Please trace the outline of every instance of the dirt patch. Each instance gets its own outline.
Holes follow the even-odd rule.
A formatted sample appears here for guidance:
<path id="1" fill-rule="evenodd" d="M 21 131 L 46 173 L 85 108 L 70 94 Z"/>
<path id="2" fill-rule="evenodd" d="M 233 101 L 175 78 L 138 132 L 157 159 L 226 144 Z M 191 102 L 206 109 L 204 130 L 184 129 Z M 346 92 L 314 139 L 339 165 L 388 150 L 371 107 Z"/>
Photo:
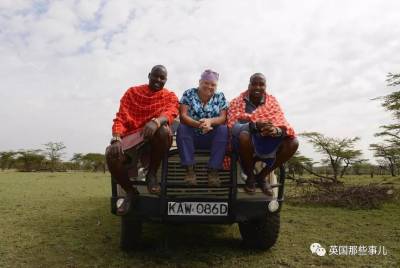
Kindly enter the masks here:
<path id="1" fill-rule="evenodd" d="M 343 207 L 351 209 L 375 209 L 380 208 L 383 203 L 396 197 L 398 194 L 393 186 L 378 184 L 370 184 L 366 185 L 355 185 L 351 186 L 341 185 L 330 185 L 320 186 L 311 191 L 303 191 L 304 194 L 291 199 L 291 203 L 307 203 L 339 207 Z"/>

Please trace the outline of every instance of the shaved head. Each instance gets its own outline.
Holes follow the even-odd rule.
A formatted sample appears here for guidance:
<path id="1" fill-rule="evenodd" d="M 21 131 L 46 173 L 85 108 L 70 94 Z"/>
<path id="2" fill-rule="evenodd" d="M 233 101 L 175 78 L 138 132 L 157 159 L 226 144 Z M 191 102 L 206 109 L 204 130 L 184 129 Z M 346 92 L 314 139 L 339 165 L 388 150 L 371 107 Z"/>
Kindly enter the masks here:
<path id="1" fill-rule="evenodd" d="M 165 72 L 166 74 L 167 72 L 167 70 L 165 66 L 161 65 L 156 65 L 152 67 L 151 72 L 152 73 L 156 71 L 157 70 L 161 70 Z"/>
<path id="2" fill-rule="evenodd" d="M 259 73 L 254 73 L 250 78 L 250 83 L 256 78 L 260 78 L 264 80 L 265 82 L 266 80 L 266 79 L 264 75 L 265 74 Z"/>

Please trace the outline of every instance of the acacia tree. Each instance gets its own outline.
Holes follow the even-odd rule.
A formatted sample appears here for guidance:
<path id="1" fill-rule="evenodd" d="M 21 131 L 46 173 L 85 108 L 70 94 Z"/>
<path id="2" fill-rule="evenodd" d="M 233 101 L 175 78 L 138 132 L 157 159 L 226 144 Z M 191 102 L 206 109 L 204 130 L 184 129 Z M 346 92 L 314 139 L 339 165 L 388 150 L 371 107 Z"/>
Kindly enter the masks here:
<path id="1" fill-rule="evenodd" d="M 375 99 L 382 99 L 382 105 L 387 111 L 391 112 L 394 120 L 394 123 L 386 125 L 382 125 L 381 127 L 383 130 L 375 134 L 375 136 L 385 138 L 385 141 L 394 145 L 400 147 L 400 90 L 398 90 L 386 95 Z M 400 85 L 400 74 L 388 73 L 386 81 L 388 86 L 394 87 Z"/>
<path id="2" fill-rule="evenodd" d="M 16 160 L 16 158 L 17 152 L 11 151 L 2 151 L 4 152 L 0 152 L 0 167 L 2 170 L 7 169 L 11 169 L 14 164 Z"/>
<path id="3" fill-rule="evenodd" d="M 393 124 L 383 125 L 380 127 L 383 131 L 376 133 L 375 136 L 384 138 L 384 143 L 374 144 L 370 144 L 370 147 L 374 152 L 375 157 L 383 159 L 381 161 L 388 167 L 392 176 L 395 176 L 395 170 L 397 165 L 398 165 L 397 161 L 400 157 L 400 89 L 389 94 L 376 99 L 382 99 L 382 105 L 387 111 L 391 112 L 394 120 Z M 386 81 L 388 86 L 392 87 L 400 85 L 400 74 L 388 73 Z"/>
<path id="4" fill-rule="evenodd" d="M 63 150 L 67 147 L 62 143 L 64 142 L 49 142 L 45 144 L 44 143 L 45 149 L 45 154 L 48 158 L 50 161 L 50 168 L 51 172 L 54 172 L 57 165 L 60 161 L 63 154 L 64 154 Z"/>
<path id="5" fill-rule="evenodd" d="M 307 141 L 311 143 L 316 151 L 324 155 L 325 159 L 324 159 L 329 165 L 332 171 L 332 177 L 325 176 L 319 176 L 330 180 L 335 183 L 339 183 L 338 177 L 341 167 L 345 160 L 348 161 L 349 165 L 356 159 L 361 156 L 361 151 L 354 148 L 356 143 L 359 139 L 359 137 L 349 138 L 337 138 L 327 137 L 321 133 L 315 132 L 305 132 L 300 134 L 300 136 L 304 137 Z"/>
<path id="6" fill-rule="evenodd" d="M 74 154 L 70 161 L 73 163 L 74 169 L 81 169 L 83 161 L 83 154 L 81 153 L 74 153 Z"/>
<path id="7" fill-rule="evenodd" d="M 299 151 L 297 151 L 292 157 L 292 158 L 287 161 L 287 165 L 289 173 L 294 178 L 296 174 L 301 175 L 299 176 L 303 175 L 305 169 L 309 172 L 312 172 L 313 165 L 314 163 L 311 158 L 306 157 L 302 155 L 301 155 Z"/>
<path id="8" fill-rule="evenodd" d="M 45 156 L 42 154 L 42 150 L 38 149 L 36 150 L 21 150 L 17 152 L 17 158 L 16 160 L 18 169 L 21 171 L 25 171 L 28 172 L 41 169 L 43 161 L 45 160 Z"/>
<path id="9" fill-rule="evenodd" d="M 400 154 L 400 149 L 396 146 L 380 143 L 382 144 L 370 144 L 370 148 L 374 151 L 374 156 L 382 159 L 381 163 L 388 167 L 392 176 L 395 176 L 395 169 L 398 163 L 399 158 Z"/>
<path id="10" fill-rule="evenodd" d="M 390 73 L 390 71 L 387 75 L 387 77 L 386 81 L 388 84 L 388 86 L 395 86 L 400 85 L 400 73 Z"/>
<path id="11" fill-rule="evenodd" d="M 342 162 L 343 160 L 343 166 L 340 173 L 340 178 L 343 178 L 344 175 L 347 170 L 350 166 L 354 166 L 355 164 L 360 163 L 367 161 L 366 159 L 359 159 L 359 158 L 362 154 L 361 150 L 355 149 L 348 149 L 343 152 L 343 157 Z"/>
<path id="12" fill-rule="evenodd" d="M 368 161 L 369 160 L 362 159 L 359 161 L 354 162 L 351 167 L 354 175 L 369 174 L 372 176 L 373 176 L 374 172 L 374 166 L 366 161 Z"/>
<path id="13" fill-rule="evenodd" d="M 105 160 L 105 156 L 104 154 L 94 153 L 89 153 L 85 155 L 82 158 L 84 164 L 83 164 L 86 169 L 90 169 L 95 172 L 95 171 L 102 170 L 105 174 L 106 169 Z"/>

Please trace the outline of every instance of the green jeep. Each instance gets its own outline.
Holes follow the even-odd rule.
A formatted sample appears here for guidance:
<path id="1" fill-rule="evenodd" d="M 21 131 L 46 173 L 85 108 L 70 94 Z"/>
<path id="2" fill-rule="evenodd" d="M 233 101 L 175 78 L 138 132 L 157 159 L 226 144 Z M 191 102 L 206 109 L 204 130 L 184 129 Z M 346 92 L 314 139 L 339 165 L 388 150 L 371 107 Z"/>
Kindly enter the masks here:
<path id="1" fill-rule="evenodd" d="M 278 180 L 274 173 L 270 174 L 268 179 L 273 189 L 273 196 L 267 196 L 258 189 L 254 195 L 250 195 L 243 190 L 245 176 L 241 170 L 235 154 L 231 154 L 231 170 L 220 171 L 221 187 L 209 187 L 207 181 L 207 167 L 209 151 L 196 151 L 196 172 L 198 184 L 194 186 L 188 186 L 183 180 L 186 171 L 180 164 L 179 152 L 174 145 L 165 156 L 158 174 L 160 179 L 161 191 L 160 195 L 149 194 L 146 186 L 144 167 L 138 167 L 138 177 L 131 180 L 137 188 L 137 194 L 132 203 L 130 212 L 126 215 L 121 217 L 121 226 L 120 245 L 122 250 L 129 250 L 140 245 L 142 226 L 143 221 L 153 221 L 169 223 L 190 223 L 229 224 L 238 223 L 241 236 L 245 247 L 249 248 L 266 250 L 273 246 L 277 240 L 280 227 L 280 210 L 282 206 L 285 177 L 285 170 L 282 165 L 278 171 Z M 116 214 L 117 201 L 126 194 L 123 190 L 111 177 L 112 194 L 111 199 L 111 213 Z"/>

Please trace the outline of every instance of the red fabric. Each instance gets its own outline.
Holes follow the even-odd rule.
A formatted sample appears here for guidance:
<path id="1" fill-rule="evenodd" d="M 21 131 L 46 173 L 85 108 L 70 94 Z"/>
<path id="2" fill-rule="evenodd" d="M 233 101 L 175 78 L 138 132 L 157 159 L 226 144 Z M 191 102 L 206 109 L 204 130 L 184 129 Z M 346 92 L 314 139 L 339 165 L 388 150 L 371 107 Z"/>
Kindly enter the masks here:
<path id="1" fill-rule="evenodd" d="M 270 121 L 275 127 L 279 127 L 285 130 L 288 137 L 294 138 L 296 135 L 294 130 L 287 121 L 281 108 L 276 98 L 271 95 L 265 94 L 265 101 L 263 105 L 258 106 L 256 110 L 249 114 L 245 112 L 246 103 L 244 98 L 249 95 L 247 90 L 235 98 L 230 102 L 227 116 L 228 120 L 227 124 L 229 128 L 232 128 L 235 123 L 240 119 L 255 122 L 259 120 Z"/>
<path id="2" fill-rule="evenodd" d="M 171 91 L 165 88 L 155 92 L 150 89 L 147 84 L 129 88 L 121 99 L 119 110 L 116 115 L 112 129 L 113 134 L 118 134 L 122 136 L 125 136 L 143 127 L 147 122 L 156 117 L 165 116 L 168 120 L 169 124 L 172 124 L 173 120 L 177 117 L 178 113 L 179 102 L 177 96 Z"/>
<path id="3" fill-rule="evenodd" d="M 223 162 L 223 170 L 230 170 L 231 166 L 231 160 L 229 156 L 225 156 Z"/>

